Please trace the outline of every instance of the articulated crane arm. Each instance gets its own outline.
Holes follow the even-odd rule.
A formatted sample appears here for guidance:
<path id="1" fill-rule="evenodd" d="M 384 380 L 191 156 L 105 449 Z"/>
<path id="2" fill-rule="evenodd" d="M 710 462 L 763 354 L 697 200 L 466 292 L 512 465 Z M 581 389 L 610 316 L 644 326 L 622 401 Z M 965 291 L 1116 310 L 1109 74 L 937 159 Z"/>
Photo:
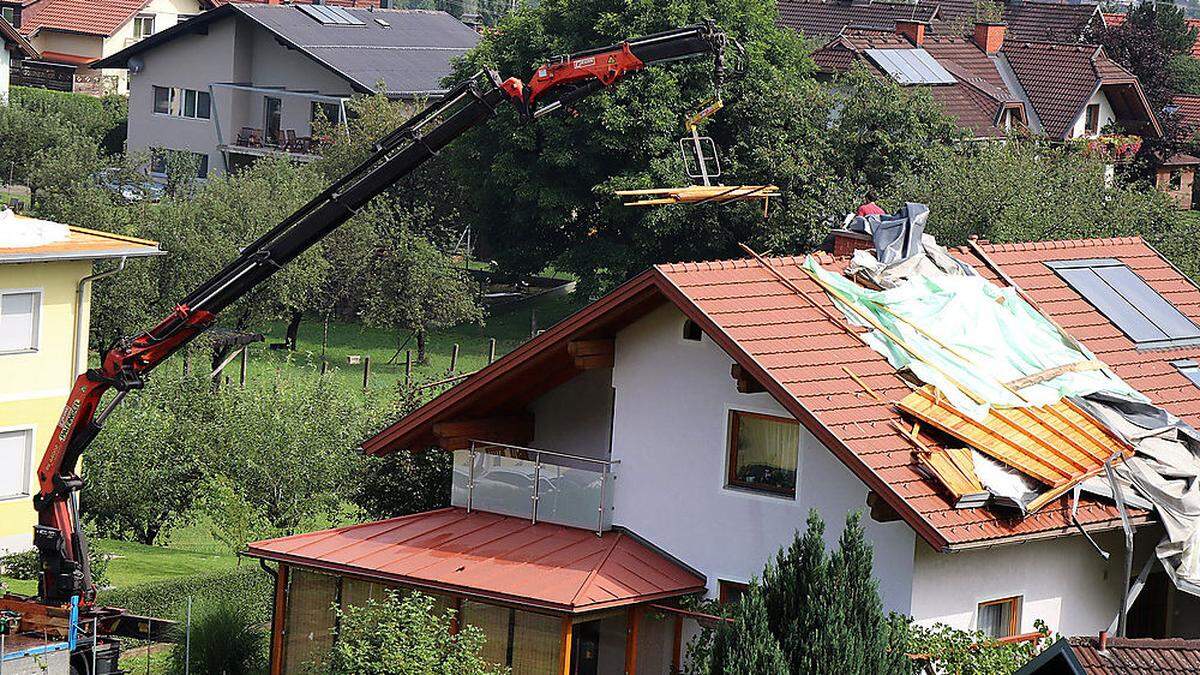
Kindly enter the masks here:
<path id="1" fill-rule="evenodd" d="M 33 499 L 40 518 L 33 537 L 43 562 L 38 601 L 44 605 L 64 604 L 77 595 L 86 609 L 94 604 L 95 589 L 88 566 L 87 544 L 80 527 L 75 494 L 84 484 L 75 471 L 79 458 L 100 431 L 106 418 L 130 391 L 143 387 L 149 372 L 215 322 L 219 313 L 352 217 L 372 199 L 470 129 L 489 119 L 503 102 L 513 103 L 527 120 L 562 108 L 649 65 L 707 55 L 715 57 L 717 87 L 724 76 L 727 38 L 710 23 L 673 30 L 551 60 L 537 69 L 528 84 L 513 77 L 502 83 L 492 71 L 483 71 L 455 88 L 377 143 L 375 153 L 243 250 L 231 263 L 184 298 L 171 314 L 154 327 L 107 350 L 100 366 L 78 377 L 38 470 L 39 491 Z M 102 397 L 110 388 L 116 393 L 101 407 Z"/>

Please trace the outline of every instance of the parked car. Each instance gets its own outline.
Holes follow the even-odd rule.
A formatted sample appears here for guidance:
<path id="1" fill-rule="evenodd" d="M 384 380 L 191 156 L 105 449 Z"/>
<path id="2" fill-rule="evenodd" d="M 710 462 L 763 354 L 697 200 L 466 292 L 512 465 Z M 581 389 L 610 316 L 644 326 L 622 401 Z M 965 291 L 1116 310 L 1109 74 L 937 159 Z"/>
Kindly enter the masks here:
<path id="1" fill-rule="evenodd" d="M 102 169 L 95 176 L 98 185 L 102 188 L 130 203 L 146 200 L 154 202 L 161 200 L 165 193 L 164 185 L 116 167 Z"/>

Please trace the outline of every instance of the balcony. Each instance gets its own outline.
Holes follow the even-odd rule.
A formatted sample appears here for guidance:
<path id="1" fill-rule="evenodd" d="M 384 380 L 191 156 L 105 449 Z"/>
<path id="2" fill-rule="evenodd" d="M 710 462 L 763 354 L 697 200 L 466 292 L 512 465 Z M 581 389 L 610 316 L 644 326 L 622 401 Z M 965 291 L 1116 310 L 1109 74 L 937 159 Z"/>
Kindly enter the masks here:
<path id="1" fill-rule="evenodd" d="M 454 451 L 451 504 L 469 510 L 478 510 L 531 519 L 531 523 L 544 522 L 595 530 L 598 534 L 611 529 L 617 461 L 603 460 L 553 451 L 473 440 L 470 449 Z"/>
<path id="2" fill-rule="evenodd" d="M 320 147 L 332 140 L 318 135 L 315 122 L 319 115 L 334 122 L 336 128 L 347 133 L 345 97 L 323 95 L 309 91 L 295 91 L 282 87 L 235 83 L 213 83 L 211 87 L 213 117 L 222 153 L 231 159 L 235 156 L 243 160 L 264 156 L 279 156 L 304 163 L 319 158 Z"/>

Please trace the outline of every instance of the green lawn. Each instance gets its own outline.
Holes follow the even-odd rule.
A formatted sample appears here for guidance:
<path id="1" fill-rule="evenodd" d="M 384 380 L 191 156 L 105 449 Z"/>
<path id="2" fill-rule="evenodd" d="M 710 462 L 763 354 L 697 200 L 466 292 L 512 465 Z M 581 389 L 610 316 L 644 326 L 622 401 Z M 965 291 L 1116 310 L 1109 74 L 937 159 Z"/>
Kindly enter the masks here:
<path id="1" fill-rule="evenodd" d="M 582 306 L 582 299 L 569 295 L 528 302 L 508 312 L 485 318 L 484 325 L 464 325 L 432 332 L 428 341 L 429 361 L 422 365 L 414 363 L 413 376 L 415 380 L 436 379 L 448 373 L 454 344 L 459 344 L 459 356 L 455 373 L 472 372 L 486 365 L 490 338 L 497 339 L 496 356 L 501 356 L 530 338 L 533 314 L 539 329 L 545 329 Z M 399 354 L 394 363 L 387 363 L 397 352 L 397 339 L 394 333 L 353 323 L 330 322 L 326 358 L 338 381 L 357 389 L 362 386 L 363 365 L 348 365 L 349 355 L 371 356 L 371 390 L 390 393 L 405 374 L 404 353 Z M 319 371 L 321 358 L 323 325 L 319 320 L 311 319 L 301 324 L 297 352 L 271 351 L 266 345 L 273 342 L 282 342 L 286 327 L 281 321 L 266 327 L 267 342 L 252 345 L 248 374 L 250 378 L 271 377 L 278 370 L 294 374 Z M 229 376 L 237 379 L 237 362 L 225 371 Z M 415 338 L 406 345 L 416 359 Z"/>
<path id="2" fill-rule="evenodd" d="M 12 199 L 16 199 L 21 202 L 24 207 L 28 207 L 28 198 L 21 195 L 0 191 L 0 205 L 8 206 Z"/>

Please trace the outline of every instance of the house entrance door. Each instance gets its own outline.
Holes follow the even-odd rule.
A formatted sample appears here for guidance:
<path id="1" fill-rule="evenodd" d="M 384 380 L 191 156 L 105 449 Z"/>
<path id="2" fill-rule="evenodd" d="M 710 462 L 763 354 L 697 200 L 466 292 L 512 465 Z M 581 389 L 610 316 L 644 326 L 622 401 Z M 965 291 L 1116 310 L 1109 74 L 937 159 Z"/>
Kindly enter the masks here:
<path id="1" fill-rule="evenodd" d="M 598 675 L 600 634 L 596 622 L 588 622 L 575 625 L 573 629 L 571 668 L 572 675 Z"/>

